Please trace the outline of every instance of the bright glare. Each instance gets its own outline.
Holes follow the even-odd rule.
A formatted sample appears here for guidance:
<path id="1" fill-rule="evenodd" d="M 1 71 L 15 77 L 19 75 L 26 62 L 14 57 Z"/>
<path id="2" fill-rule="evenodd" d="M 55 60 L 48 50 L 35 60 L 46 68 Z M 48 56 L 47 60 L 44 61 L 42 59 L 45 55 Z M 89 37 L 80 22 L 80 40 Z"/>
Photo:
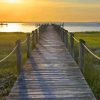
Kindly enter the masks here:
<path id="1" fill-rule="evenodd" d="M 2 28 L 2 31 L 5 30 L 5 32 L 16 32 L 21 30 L 21 25 L 16 23 L 9 23 L 8 25 Z"/>
<path id="2" fill-rule="evenodd" d="M 12 3 L 18 3 L 20 1 L 18 0 L 8 0 L 5 2 Z"/>
<path id="3" fill-rule="evenodd" d="M 37 28 L 37 27 L 32 24 L 28 24 L 16 23 L 7 23 L 7 25 L 0 25 L 0 32 L 31 32 Z M 5 22 L 4 24 L 6 24 Z"/>

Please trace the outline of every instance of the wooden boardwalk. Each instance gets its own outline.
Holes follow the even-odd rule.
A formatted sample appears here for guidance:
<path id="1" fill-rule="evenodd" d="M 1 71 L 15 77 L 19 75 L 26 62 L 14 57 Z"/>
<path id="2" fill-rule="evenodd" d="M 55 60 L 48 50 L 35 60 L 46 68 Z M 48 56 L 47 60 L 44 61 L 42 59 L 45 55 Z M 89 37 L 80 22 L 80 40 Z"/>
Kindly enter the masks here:
<path id="1" fill-rule="evenodd" d="M 36 48 L 37 49 L 34 49 L 31 55 L 31 56 L 24 67 L 23 70 L 20 75 L 11 91 L 11 92 L 7 98 L 7 100 L 96 100 L 92 92 L 84 78 L 79 68 L 74 60 L 71 56 L 69 52 L 66 48 L 64 44 L 52 26 L 48 26 L 48 27 L 45 32 L 41 35 L 41 38 L 39 43 Z"/>

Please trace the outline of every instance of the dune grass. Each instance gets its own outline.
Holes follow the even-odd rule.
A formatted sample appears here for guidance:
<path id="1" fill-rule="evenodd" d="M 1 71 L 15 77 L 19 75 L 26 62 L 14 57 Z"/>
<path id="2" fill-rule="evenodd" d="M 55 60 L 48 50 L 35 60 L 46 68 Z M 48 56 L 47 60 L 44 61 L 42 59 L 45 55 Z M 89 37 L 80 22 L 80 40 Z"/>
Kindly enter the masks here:
<path id="1" fill-rule="evenodd" d="M 100 61 L 94 58 L 91 54 L 86 51 L 85 52 L 85 60 L 84 71 L 83 73 L 86 79 L 94 94 L 97 99 L 98 100 L 100 100 Z M 100 32 L 76 32 L 75 34 L 75 38 L 80 39 L 82 39 L 86 41 L 86 45 L 97 55 L 100 57 Z M 79 62 L 79 44 L 75 42 L 75 51 L 74 49 L 75 53 L 75 59 L 78 64 Z M 99 51 L 98 53 L 96 52 L 98 49 Z"/>
<path id="2" fill-rule="evenodd" d="M 5 100 L 5 98 L 4 98 L 9 92 L 15 81 L 17 77 L 17 73 L 16 60 L 16 53 L 14 52 L 8 59 L 1 63 L 0 64 L 0 100 Z M 15 44 L 16 40 L 20 39 L 22 41 L 26 38 L 26 34 L 24 33 L 18 33 L 16 32 L 12 33 L 8 32 L 10 33 L 0 33 L 0 60 L 8 55 L 12 50 L 15 46 Z M 26 49 L 24 44 L 21 49 L 22 49 L 23 59 L 23 63 L 25 62 L 26 58 Z"/>

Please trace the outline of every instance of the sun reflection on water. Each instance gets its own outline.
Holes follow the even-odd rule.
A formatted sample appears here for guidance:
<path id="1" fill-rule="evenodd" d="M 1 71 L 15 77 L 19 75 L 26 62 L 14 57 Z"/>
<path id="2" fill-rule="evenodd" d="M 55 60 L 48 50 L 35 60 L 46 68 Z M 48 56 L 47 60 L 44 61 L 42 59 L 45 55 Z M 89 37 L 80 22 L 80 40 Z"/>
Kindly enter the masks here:
<path id="1" fill-rule="evenodd" d="M 22 30 L 21 29 L 21 25 L 16 23 L 9 23 L 7 26 L 7 28 L 6 26 L 4 30 L 7 32 L 14 32 Z"/>
<path id="2" fill-rule="evenodd" d="M 34 24 L 30 24 L 16 23 L 7 23 L 7 26 L 6 24 L 4 25 L 0 25 L 0 32 L 32 32 L 33 30 L 37 28 Z"/>

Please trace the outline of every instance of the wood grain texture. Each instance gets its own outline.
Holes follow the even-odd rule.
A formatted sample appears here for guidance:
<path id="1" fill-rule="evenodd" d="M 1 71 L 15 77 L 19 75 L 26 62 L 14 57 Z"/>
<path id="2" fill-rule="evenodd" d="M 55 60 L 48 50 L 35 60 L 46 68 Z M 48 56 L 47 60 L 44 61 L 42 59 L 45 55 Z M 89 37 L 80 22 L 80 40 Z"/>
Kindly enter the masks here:
<path id="1" fill-rule="evenodd" d="M 52 26 L 48 26 L 45 32 L 41 34 L 40 40 L 39 43 L 33 51 L 30 57 L 23 68 L 23 71 L 18 78 L 11 91 L 11 92 L 7 98 L 7 100 L 96 100 L 92 92 L 84 78 L 79 68 L 74 60 L 71 56 L 69 52 L 66 48 L 66 45 L 62 42 L 60 38 Z"/>

